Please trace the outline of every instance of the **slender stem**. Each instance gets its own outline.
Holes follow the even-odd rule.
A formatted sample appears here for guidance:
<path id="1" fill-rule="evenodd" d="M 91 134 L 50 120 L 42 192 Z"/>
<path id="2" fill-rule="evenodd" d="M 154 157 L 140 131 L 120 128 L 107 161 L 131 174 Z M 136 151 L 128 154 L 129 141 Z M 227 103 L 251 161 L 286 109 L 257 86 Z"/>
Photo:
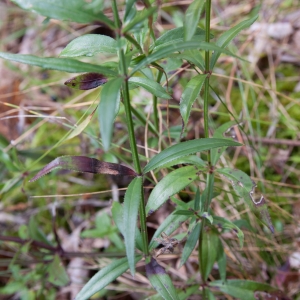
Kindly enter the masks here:
<path id="1" fill-rule="evenodd" d="M 205 138 L 209 138 L 209 119 L 208 104 L 209 94 L 210 64 L 210 55 L 209 51 L 205 51 L 205 72 L 207 76 L 205 80 L 204 87 L 205 91 L 204 92 L 204 128 Z M 211 167 L 211 154 L 208 150 L 208 162 L 210 169 L 207 175 L 206 188 L 206 197 L 204 200 L 203 210 L 207 213 L 212 197 L 213 186 L 214 180 L 214 175 L 213 170 Z M 201 228 L 199 236 L 199 246 L 198 250 L 200 271 L 204 284 L 206 280 L 205 275 L 205 267 L 201 265 L 201 260 L 202 248 L 204 247 L 203 242 L 203 238 L 206 233 L 205 228 L 207 222 L 203 219 L 201 223 Z M 206 13 L 205 36 L 205 41 L 209 43 L 210 41 L 210 24 L 211 4 L 211 0 L 206 0 L 206 7 L 205 11 Z M 203 298 L 206 300 L 207 296 L 204 288 L 203 293 Z"/>
<path id="2" fill-rule="evenodd" d="M 154 119 L 154 123 L 156 131 L 159 131 L 159 120 L 158 116 L 157 101 L 157 97 L 155 96 L 153 96 L 153 107 Z M 160 83 L 163 73 L 162 71 L 159 71 L 157 78 L 157 83 Z"/>
<path id="3" fill-rule="evenodd" d="M 210 77 L 209 74 L 210 70 L 209 71 L 210 59 L 210 55 L 209 51 L 205 51 L 205 71 L 208 75 L 206 78 L 205 83 L 204 105 L 204 124 L 205 138 L 209 138 L 209 133 L 208 114 L 208 108 L 209 88 L 209 81 Z M 205 37 L 205 41 L 209 43 L 210 41 L 210 16 L 211 4 L 211 0 L 207 0 L 206 3 L 206 18 Z M 209 155 L 209 164 L 210 162 L 210 153 Z"/>
<path id="4" fill-rule="evenodd" d="M 125 55 L 123 49 L 119 49 L 120 69 L 122 75 L 124 76 L 125 80 L 122 86 L 123 92 L 123 101 L 125 109 L 127 125 L 129 136 L 130 147 L 132 152 L 134 167 L 137 174 L 141 175 L 142 171 L 141 168 L 138 154 L 137 145 L 134 133 L 134 126 L 132 116 L 130 100 L 128 81 L 128 76 L 125 58 Z M 142 187 L 141 200 L 139 209 L 141 229 L 141 233 L 143 242 L 143 247 L 144 253 L 147 257 L 149 255 L 148 240 L 146 221 L 145 202 L 143 189 L 143 185 Z M 115 0 L 112 3 L 113 12 L 116 26 L 119 30 L 120 24 L 116 2 Z M 117 32 L 117 37 L 119 40 L 119 35 Z"/>

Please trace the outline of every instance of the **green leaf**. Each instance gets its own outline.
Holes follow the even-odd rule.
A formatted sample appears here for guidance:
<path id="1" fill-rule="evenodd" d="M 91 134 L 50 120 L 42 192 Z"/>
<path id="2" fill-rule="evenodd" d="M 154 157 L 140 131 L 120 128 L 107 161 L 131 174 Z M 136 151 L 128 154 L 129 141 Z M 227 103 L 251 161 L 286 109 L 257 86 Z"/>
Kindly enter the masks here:
<path id="1" fill-rule="evenodd" d="M 225 138 L 224 133 L 228 130 L 233 126 L 237 124 L 236 123 L 235 121 L 229 121 L 231 122 L 227 122 L 219 127 L 214 133 L 213 136 L 215 138 Z M 213 149 L 211 151 L 211 159 L 212 165 L 216 165 L 216 164 L 224 151 L 228 148 L 226 147 L 221 147 L 223 148 Z"/>
<path id="2" fill-rule="evenodd" d="M 201 232 L 201 236 L 200 241 L 201 239 L 199 258 L 200 256 L 200 264 L 201 274 L 204 281 L 206 282 L 209 275 L 212 269 L 214 264 L 217 259 L 218 255 L 217 249 L 219 240 L 218 235 L 218 234 L 209 228 L 207 229 L 209 230 L 204 230 Z"/>
<path id="3" fill-rule="evenodd" d="M 180 191 L 192 182 L 198 177 L 197 170 L 194 166 L 185 166 L 187 167 L 182 167 L 170 173 L 161 180 L 155 187 L 152 191 L 148 200 L 146 207 L 146 213 L 148 216 L 160 207 L 164 202 L 168 200 L 169 197 L 175 194 Z"/>
<path id="4" fill-rule="evenodd" d="M 101 21 L 103 22 L 112 28 L 114 28 L 114 23 L 109 19 L 100 11 L 94 11 L 94 9 L 88 8 L 86 1 L 82 0 L 42 0 L 44 1 L 36 0 L 14 0 L 12 1 L 21 7 L 21 8 L 35 12 L 43 16 L 54 19 L 74 21 L 80 23 L 90 23 L 94 21 Z"/>
<path id="5" fill-rule="evenodd" d="M 104 288 L 122 274 L 129 268 L 127 258 L 123 258 L 114 261 L 109 265 L 108 265 L 96 273 L 88 282 L 82 289 L 76 297 L 75 300 L 83 300 L 88 299 L 96 293 Z M 135 259 L 135 263 L 142 259 L 142 256 L 137 256 Z"/>
<path id="6" fill-rule="evenodd" d="M 201 74 L 194 77 L 189 81 L 184 90 L 181 96 L 180 103 L 180 111 L 183 122 L 182 132 L 184 132 L 186 126 L 189 118 L 193 103 L 199 95 L 205 80 L 207 76 L 207 74 Z"/>
<path id="7" fill-rule="evenodd" d="M 129 78 L 128 82 L 144 88 L 152 94 L 159 98 L 170 99 L 171 97 L 160 84 L 148 78 L 138 77 L 132 77 L 130 78 Z"/>
<path id="8" fill-rule="evenodd" d="M 175 210 L 174 213 L 174 215 L 183 215 L 190 216 L 194 215 L 194 212 L 190 210 Z"/>
<path id="9" fill-rule="evenodd" d="M 184 21 L 184 35 L 185 41 L 186 41 L 190 40 L 193 36 L 197 28 L 200 18 L 201 13 L 203 9 L 203 6 L 205 2 L 204 0 L 194 0 L 189 6 L 187 10 L 186 11 Z"/>
<path id="10" fill-rule="evenodd" d="M 179 300 L 177 293 L 170 278 L 167 274 L 164 268 L 160 265 L 157 262 L 152 256 L 150 262 L 146 264 L 146 273 L 147 277 L 155 289 L 163 298 L 167 300 L 171 300 L 175 299 Z"/>
<path id="11" fill-rule="evenodd" d="M 257 201 L 254 197 L 254 193 L 256 186 L 256 184 L 247 174 L 240 170 L 236 170 L 228 168 L 221 169 L 216 169 L 217 172 L 222 175 L 226 178 L 231 182 L 232 186 L 238 195 L 243 198 L 250 207 L 252 209 L 257 208 L 260 213 L 263 220 L 268 226 L 271 232 L 274 233 L 274 228 L 269 214 L 267 205 L 263 195 Z"/>
<path id="12" fill-rule="evenodd" d="M 50 264 L 48 268 L 49 278 L 48 276 L 48 281 L 53 284 L 61 287 L 67 285 L 69 281 L 69 278 L 67 273 L 59 256 L 56 254 L 54 257 L 53 261 Z"/>
<path id="13" fill-rule="evenodd" d="M 216 43 L 216 45 L 222 47 L 220 48 L 225 48 L 233 39 L 235 37 L 243 30 L 249 27 L 255 22 L 258 17 L 257 15 L 253 17 L 242 22 L 231 28 L 220 36 Z M 221 53 L 220 51 L 215 51 L 212 56 L 210 62 L 210 70 L 214 70 L 213 69 Z"/>
<path id="14" fill-rule="evenodd" d="M 168 44 L 156 51 L 142 59 L 134 68 L 131 72 L 130 75 L 131 76 L 137 71 L 154 62 L 165 57 L 169 57 L 171 53 L 182 51 L 193 49 L 200 49 L 208 51 L 219 51 L 228 55 L 238 58 L 239 57 L 235 55 L 231 52 L 227 50 L 217 46 L 215 44 L 202 41 L 188 41 L 184 43 L 182 42 L 175 42 L 171 44 Z"/>
<path id="15" fill-rule="evenodd" d="M 135 15 L 136 13 L 135 2 L 138 0 L 126 0 L 125 10 L 124 19 L 123 19 L 125 24 L 128 18 L 130 22 Z"/>
<path id="16" fill-rule="evenodd" d="M 114 201 L 113 205 L 111 210 L 113 219 L 116 225 L 123 236 L 125 235 L 124 225 L 124 221 L 123 212 L 124 210 L 122 205 L 118 202 Z M 135 233 L 135 237 L 136 247 L 141 251 L 143 251 L 143 245 L 142 236 L 138 228 L 136 228 Z"/>
<path id="17" fill-rule="evenodd" d="M 178 58 L 184 59 L 193 64 L 197 67 L 202 71 L 204 72 L 205 70 L 205 63 L 203 57 L 199 51 L 197 50 L 187 50 L 180 54 L 175 56 Z"/>
<path id="18" fill-rule="evenodd" d="M 212 215 L 207 212 L 202 212 L 200 216 L 203 218 L 207 219 L 211 224 L 213 223 L 213 219 Z"/>
<path id="19" fill-rule="evenodd" d="M 134 176 L 138 175 L 133 170 L 125 166 L 118 164 L 103 162 L 96 159 L 83 156 L 63 156 L 57 158 L 49 163 L 30 180 L 30 182 L 36 181 L 38 179 L 47 174 L 54 169 L 59 168 L 81 172 L 86 173 L 101 174 Z"/>
<path id="20" fill-rule="evenodd" d="M 31 216 L 29 221 L 29 225 L 28 227 L 29 231 L 29 235 L 32 240 L 39 241 L 52 246 L 48 239 L 47 238 L 45 234 L 40 228 L 34 217 L 35 216 Z"/>
<path id="21" fill-rule="evenodd" d="M 120 89 L 123 82 L 123 78 L 118 78 L 111 80 L 105 84 L 101 92 L 101 99 L 100 104 L 98 108 L 98 114 L 100 126 L 100 131 L 104 150 L 107 151 L 109 150 L 113 131 L 113 126 L 119 101 L 120 101 Z"/>
<path id="22" fill-rule="evenodd" d="M 201 227 L 201 223 L 197 223 L 195 227 L 192 230 L 188 237 L 183 250 L 179 268 L 185 263 L 191 254 L 195 247 L 199 238 L 200 231 Z"/>
<path id="23" fill-rule="evenodd" d="M 115 223 L 119 230 L 124 237 L 125 234 L 125 229 L 123 216 L 123 212 L 124 210 L 122 205 L 118 202 L 114 201 L 112 207 L 112 216 Z M 135 235 L 136 247 L 141 251 L 143 251 L 143 246 L 141 233 L 137 227 L 135 231 Z"/>
<path id="24" fill-rule="evenodd" d="M 200 190 L 198 186 L 196 191 L 194 205 L 194 210 L 197 211 L 200 209 L 200 201 L 201 197 L 200 194 Z"/>
<path id="25" fill-rule="evenodd" d="M 60 54 L 61 57 L 65 57 L 92 56 L 98 53 L 109 53 L 116 54 L 118 49 L 117 41 L 112 38 L 108 36 L 96 34 L 87 34 L 82 36 L 78 37 L 70 42 L 63 50 Z"/>
<path id="26" fill-rule="evenodd" d="M 185 164 L 189 164 L 197 166 L 197 168 L 202 169 L 208 168 L 206 162 L 202 160 L 202 159 L 195 155 L 189 155 L 191 156 L 181 157 L 168 163 L 159 168 L 167 168 L 171 167 L 175 165 Z"/>
<path id="27" fill-rule="evenodd" d="M 150 8 L 141 10 L 143 11 L 138 11 L 135 16 L 131 21 L 126 24 L 124 24 L 122 31 L 123 34 L 126 33 L 132 29 L 133 27 L 142 22 L 153 14 L 157 9 L 156 7 L 152 7 Z"/>
<path id="28" fill-rule="evenodd" d="M 36 56 L 30 55 L 15 54 L 0 52 L 0 57 L 9 60 L 31 65 L 38 66 L 45 69 L 49 69 L 62 71 L 70 73 L 96 72 L 108 76 L 115 76 L 116 72 L 104 67 L 97 65 L 86 63 L 72 59 L 52 58 L 41 58 Z"/>
<path id="29" fill-rule="evenodd" d="M 217 262 L 218 264 L 219 272 L 221 280 L 224 282 L 226 281 L 226 267 L 227 261 L 226 254 L 225 254 L 223 245 L 221 240 L 219 238 L 218 248 L 217 252 L 218 252 Z"/>
<path id="30" fill-rule="evenodd" d="M 189 296 L 193 294 L 197 291 L 198 291 L 199 287 L 199 285 L 194 285 L 192 286 L 191 286 L 187 288 L 186 288 L 178 293 L 178 296 L 180 300 L 184 300 L 189 299 Z"/>
<path id="31" fill-rule="evenodd" d="M 153 236 L 149 246 L 149 250 L 151 250 L 158 246 L 158 242 L 154 240 L 160 237 L 163 232 L 168 236 L 169 236 L 179 227 L 180 227 L 183 222 L 184 222 L 191 217 L 190 216 L 182 215 L 175 215 L 174 212 L 168 216 L 159 227 L 155 232 Z"/>
<path id="32" fill-rule="evenodd" d="M 224 228 L 228 229 L 233 230 L 236 232 L 239 239 L 241 249 L 243 247 L 244 239 L 244 235 L 240 228 L 238 227 L 232 222 L 231 221 L 221 217 L 217 216 L 213 216 L 213 224 L 218 225 L 220 224 Z"/>
<path id="33" fill-rule="evenodd" d="M 216 298 L 215 298 L 213 293 L 207 288 L 205 288 L 205 292 L 207 296 L 207 299 L 210 300 L 216 300 Z"/>
<path id="34" fill-rule="evenodd" d="M 209 283 L 209 286 L 212 287 L 216 288 L 220 291 L 227 294 L 232 296 L 238 299 L 249 300 L 253 300 L 257 299 L 254 294 L 257 291 L 268 292 L 275 291 L 276 289 L 269 285 L 265 283 L 263 283 L 247 280 L 243 280 L 234 279 L 230 280 L 227 280 L 225 283 L 221 280 L 217 280 Z"/>
<path id="35" fill-rule="evenodd" d="M 124 213 L 123 211 L 124 217 L 123 223 L 124 229 L 124 235 L 126 251 L 128 261 L 132 276 L 136 275 L 135 274 L 135 240 L 137 224 L 137 219 L 139 206 L 142 194 L 142 189 L 143 177 L 135 177 L 129 185 L 127 190 L 125 194 L 124 203 Z"/>
<path id="36" fill-rule="evenodd" d="M 171 45 L 175 42 L 182 43 L 184 42 L 184 27 L 179 27 L 167 31 L 156 40 L 154 44 L 150 46 L 150 50 L 152 50 L 156 51 L 162 47 L 163 46 Z M 205 39 L 205 32 L 202 28 L 197 28 L 193 41 L 204 41 Z"/>
<path id="37" fill-rule="evenodd" d="M 241 144 L 227 139 L 202 138 L 204 139 L 197 139 L 179 143 L 168 148 L 162 151 L 151 159 L 145 167 L 143 171 L 144 174 L 154 169 L 159 168 L 168 163 L 174 160 L 194 153 L 224 146 L 241 146 Z"/>

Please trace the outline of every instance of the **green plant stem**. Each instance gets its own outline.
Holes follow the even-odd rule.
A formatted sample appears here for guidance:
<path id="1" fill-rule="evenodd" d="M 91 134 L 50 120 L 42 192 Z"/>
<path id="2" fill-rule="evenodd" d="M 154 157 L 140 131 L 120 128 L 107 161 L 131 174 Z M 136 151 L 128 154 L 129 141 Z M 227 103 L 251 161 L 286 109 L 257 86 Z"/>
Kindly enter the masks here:
<path id="1" fill-rule="evenodd" d="M 128 79 L 127 69 L 126 65 L 125 56 L 123 49 L 119 49 L 120 68 L 121 72 L 125 79 L 125 80 L 122 86 L 123 90 L 123 101 L 125 109 L 127 125 L 129 136 L 130 147 L 132 152 L 134 167 L 137 174 L 141 175 L 142 172 L 141 168 L 138 154 L 137 145 L 134 132 L 134 126 L 132 116 L 130 100 L 129 92 Z M 140 207 L 139 208 L 140 220 L 141 232 L 143 243 L 143 248 L 145 256 L 149 256 L 148 239 L 146 222 L 145 201 L 144 197 L 143 186 L 142 186 Z M 112 5 L 116 27 L 120 30 L 120 24 L 117 7 L 116 0 L 114 0 Z M 119 36 L 117 32 L 117 37 L 119 40 Z"/>
<path id="2" fill-rule="evenodd" d="M 155 96 L 153 96 L 153 108 L 154 118 L 154 122 L 155 128 L 158 133 L 159 130 L 159 121 L 157 105 L 157 97 Z M 159 71 L 157 78 L 157 83 L 160 83 L 163 73 L 162 71 Z"/>
<path id="3" fill-rule="evenodd" d="M 204 124 L 205 138 L 209 138 L 209 134 L 208 113 L 208 108 L 209 88 L 209 81 L 210 77 L 209 75 L 206 77 L 205 84 L 204 107 Z M 208 44 L 210 41 L 210 16 L 211 4 L 211 0 L 207 0 L 206 3 L 206 17 L 205 36 L 205 40 Z M 210 54 L 209 51 L 205 51 L 205 73 L 209 73 L 210 58 Z M 209 163 L 210 161 L 210 154 L 209 156 Z"/>
<path id="4" fill-rule="evenodd" d="M 209 51 L 205 51 L 205 73 L 209 75 L 205 78 L 204 89 L 204 130 L 205 138 L 209 138 L 209 114 L 208 109 L 209 89 L 210 69 L 209 71 L 210 61 L 210 55 Z M 214 182 L 214 176 L 213 169 L 211 169 L 211 155 L 210 151 L 208 151 L 208 164 L 210 167 L 210 169 L 207 175 L 206 187 L 207 191 L 206 199 L 204 201 L 203 209 L 206 213 L 208 211 L 212 197 L 213 186 Z M 201 266 L 201 259 L 202 247 L 204 247 L 203 242 L 203 238 L 206 233 L 205 228 L 207 222 L 204 218 L 201 223 L 201 228 L 199 236 L 199 244 L 198 249 L 200 272 L 204 282 L 205 280 L 204 270 L 205 270 L 204 266 Z M 205 36 L 205 40 L 208 44 L 210 41 L 210 24 L 211 4 L 211 0 L 206 0 L 206 7 L 205 11 L 206 13 Z M 203 298 L 206 299 L 207 296 L 204 289 L 203 291 Z"/>

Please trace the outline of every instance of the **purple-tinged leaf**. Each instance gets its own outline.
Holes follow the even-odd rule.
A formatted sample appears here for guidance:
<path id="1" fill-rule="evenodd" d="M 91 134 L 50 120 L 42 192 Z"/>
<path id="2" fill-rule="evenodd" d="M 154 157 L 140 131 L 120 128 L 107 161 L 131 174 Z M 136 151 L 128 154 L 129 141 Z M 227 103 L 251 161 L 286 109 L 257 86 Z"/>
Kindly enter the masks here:
<path id="1" fill-rule="evenodd" d="M 179 299 L 178 296 L 177 291 L 176 291 L 170 278 L 167 274 L 164 268 L 160 265 L 157 262 L 152 256 L 150 262 L 146 264 L 146 274 L 148 278 L 152 285 L 155 289 L 164 299 L 168 299 L 172 300 L 175 299 Z"/>
<path id="2" fill-rule="evenodd" d="M 87 173 L 102 174 L 118 175 L 129 176 L 136 176 L 135 171 L 125 166 L 119 164 L 103 162 L 96 159 L 83 156 L 63 156 L 57 158 L 48 164 L 35 176 L 29 182 L 37 181 L 36 180 L 45 175 L 51 171 L 56 168 L 60 168 L 70 170 Z"/>
<path id="3" fill-rule="evenodd" d="M 63 83 L 69 87 L 81 90 L 88 90 L 96 88 L 106 83 L 107 81 L 107 77 L 102 74 L 96 73 L 86 73 L 72 78 Z"/>

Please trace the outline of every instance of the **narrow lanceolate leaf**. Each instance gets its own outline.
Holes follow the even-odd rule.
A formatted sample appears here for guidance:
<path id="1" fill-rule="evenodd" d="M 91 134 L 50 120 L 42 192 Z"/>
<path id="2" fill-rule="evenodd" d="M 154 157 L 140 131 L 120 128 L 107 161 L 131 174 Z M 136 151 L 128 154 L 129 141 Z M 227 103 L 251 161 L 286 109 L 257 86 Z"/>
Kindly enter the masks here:
<path id="1" fill-rule="evenodd" d="M 106 83 L 107 81 L 107 77 L 99 73 L 86 73 L 72 78 L 66 81 L 64 84 L 72 88 L 78 89 L 81 90 L 88 90 L 96 88 Z"/>
<path id="2" fill-rule="evenodd" d="M 161 205 L 167 201 L 169 197 L 180 191 L 192 182 L 198 177 L 197 170 L 194 166 L 187 166 L 178 169 L 170 173 L 161 180 L 155 187 L 152 191 L 148 200 L 146 207 L 146 211 L 147 215 L 149 215 L 159 208 Z"/>
<path id="3" fill-rule="evenodd" d="M 60 54 L 61 57 L 69 57 L 88 56 L 92 56 L 98 53 L 103 53 L 116 54 L 118 49 L 116 40 L 108 36 L 95 34 L 86 34 L 75 39 L 70 42 L 63 50 Z"/>
<path id="4" fill-rule="evenodd" d="M 124 217 L 123 219 L 124 214 L 124 210 L 122 205 L 118 202 L 114 201 L 112 207 L 112 216 L 115 223 L 117 227 L 123 236 L 123 238 L 125 234 Z M 136 247 L 141 251 L 143 251 L 143 246 L 141 233 L 137 227 L 135 231 L 135 235 Z"/>
<path id="5" fill-rule="evenodd" d="M 129 185 L 125 195 L 124 202 L 124 218 L 123 222 L 124 230 L 124 235 L 126 251 L 128 261 L 131 273 L 134 277 L 135 273 L 135 240 L 137 224 L 137 219 L 138 211 L 142 193 L 142 189 L 143 177 L 135 177 Z"/>
<path id="6" fill-rule="evenodd" d="M 191 39 L 194 34 L 196 30 L 205 1 L 203 0 L 194 0 L 189 6 L 187 10 L 186 11 L 184 21 L 184 35 L 185 41 L 187 41 Z"/>
<path id="7" fill-rule="evenodd" d="M 220 277 L 223 282 L 227 281 L 226 280 L 226 269 L 227 261 L 226 254 L 225 254 L 223 245 L 220 239 L 219 238 L 218 249 L 217 248 L 218 255 L 217 260 L 219 271 Z"/>
<path id="8" fill-rule="evenodd" d="M 166 168 L 167 168 L 171 167 L 175 165 L 184 164 L 189 164 L 197 166 L 198 169 L 203 169 L 207 168 L 207 163 L 197 156 L 195 155 L 189 155 L 191 156 L 181 157 L 168 163 L 161 167 Z"/>
<path id="9" fill-rule="evenodd" d="M 183 43 L 184 41 L 184 27 L 179 27 L 167 31 L 157 39 L 153 45 L 151 45 L 150 50 L 157 50 L 163 46 L 169 45 L 175 42 L 179 42 Z M 202 28 L 197 28 L 195 32 L 194 41 L 204 41 L 205 39 L 205 32 Z"/>
<path id="10" fill-rule="evenodd" d="M 212 230 L 208 230 L 208 231 L 203 230 L 201 233 L 202 237 L 200 239 L 201 241 L 199 249 L 200 251 L 199 255 L 200 259 L 200 268 L 202 277 L 204 281 L 206 281 L 212 269 L 214 264 L 217 259 L 218 254 L 217 250 L 219 238 L 218 239 L 218 234 Z"/>
<path id="11" fill-rule="evenodd" d="M 255 16 L 247 20 L 243 21 L 230 29 L 221 35 L 217 41 L 216 44 L 222 48 L 225 48 L 233 39 L 235 37 L 243 30 L 250 27 L 256 20 L 259 16 Z M 212 56 L 210 62 L 210 69 L 211 71 L 214 67 L 221 53 L 220 51 L 215 51 Z"/>
<path id="12" fill-rule="evenodd" d="M 201 227 L 201 223 L 197 223 L 195 227 L 192 230 L 192 231 L 188 237 L 183 250 L 181 259 L 180 263 L 180 267 L 185 263 L 191 254 L 195 247 L 199 238 L 200 231 Z"/>
<path id="13" fill-rule="evenodd" d="M 182 42 L 173 42 L 175 43 L 165 45 L 158 50 L 147 56 L 140 61 L 134 68 L 131 72 L 130 75 L 131 76 L 137 71 L 154 62 L 155 60 L 155 62 L 160 59 L 171 56 L 169 55 L 171 54 L 179 51 L 183 51 L 193 49 L 200 49 L 210 51 L 219 51 L 228 55 L 238 58 L 239 57 L 235 55 L 231 52 L 212 43 L 208 43 L 203 41 L 188 41 L 184 43 Z"/>
<path id="14" fill-rule="evenodd" d="M 135 17 L 126 24 L 124 26 L 122 30 L 123 33 L 125 33 L 131 30 L 133 27 L 142 22 L 152 15 L 156 10 L 158 8 L 154 7 L 152 7 L 148 9 L 145 9 L 136 13 Z"/>
<path id="15" fill-rule="evenodd" d="M 129 267 L 128 263 L 127 258 L 122 258 L 114 261 L 109 265 L 100 270 L 99 272 L 94 275 L 78 294 L 75 299 L 78 300 L 83 300 L 88 299 L 96 293 L 104 288 L 110 283 L 125 272 L 126 272 Z M 137 256 L 135 259 L 135 263 L 142 259 L 142 256 Z"/>
<path id="16" fill-rule="evenodd" d="M 144 88 L 152 94 L 159 98 L 170 99 L 171 97 L 164 89 L 161 85 L 154 81 L 148 78 L 138 77 L 131 77 L 128 81 L 129 83 L 133 83 L 135 85 L 140 86 Z"/>
<path id="17" fill-rule="evenodd" d="M 225 136 L 225 131 L 226 133 L 228 129 L 229 131 L 231 127 L 237 125 L 235 121 L 229 121 L 231 122 L 227 122 L 218 128 L 216 130 L 213 135 L 214 138 L 224 138 Z M 213 149 L 212 148 L 211 155 L 211 161 L 212 165 L 216 165 L 216 164 L 224 151 L 225 151 L 227 147 L 221 147 L 223 148 Z"/>
<path id="18" fill-rule="evenodd" d="M 207 74 L 201 74 L 194 77 L 189 81 L 184 90 L 181 97 L 180 102 L 180 111 L 183 122 L 183 125 L 182 132 L 184 132 L 186 126 L 189 118 L 193 103 L 199 95 L 202 88 L 204 82 L 207 76 Z"/>
<path id="19" fill-rule="evenodd" d="M 274 233 L 274 228 L 271 221 L 270 214 L 269 216 L 267 205 L 263 195 L 258 199 L 254 199 L 254 193 L 256 186 L 256 184 L 247 174 L 240 170 L 236 170 L 228 168 L 224 168 L 222 169 L 218 169 L 217 172 L 222 175 L 226 178 L 231 182 L 232 186 L 238 195 L 243 198 L 246 202 L 252 209 L 255 208 L 259 210 L 263 220 L 268 226 L 272 233 Z"/>
<path id="20" fill-rule="evenodd" d="M 194 49 L 185 51 L 177 56 L 177 58 L 185 59 L 186 60 L 197 67 L 203 72 L 205 71 L 205 63 L 203 57 L 199 51 L 197 50 L 192 50 Z"/>
<path id="21" fill-rule="evenodd" d="M 209 283 L 209 287 L 215 288 L 219 291 L 232 296 L 238 299 L 249 300 L 253 300 L 257 299 L 255 296 L 255 292 L 259 292 L 260 291 L 265 292 L 269 292 L 276 291 L 276 289 L 268 284 L 247 280 L 243 280 L 233 279 L 231 280 L 227 280 L 225 283 L 221 280 L 217 280 Z"/>
<path id="22" fill-rule="evenodd" d="M 0 52 L 0 57 L 4 59 L 18 62 L 31 65 L 37 66 L 45 69 L 49 69 L 62 71 L 70 73 L 96 72 L 102 74 L 106 76 L 115 76 L 117 73 L 111 69 L 100 66 L 82 62 L 73 59 L 53 58 L 43 58 L 31 55 L 14 54 L 2 52 Z"/>
<path id="23" fill-rule="evenodd" d="M 146 273 L 147 277 L 156 291 L 165 299 L 167 300 L 171 300 L 175 299 L 179 300 L 178 295 L 169 276 L 167 274 L 164 268 L 160 265 L 157 262 L 153 257 L 151 257 L 151 261 L 147 264 L 146 265 Z"/>
<path id="24" fill-rule="evenodd" d="M 89 8 L 87 2 L 83 0 L 42 0 L 44 1 L 36 0 L 13 0 L 15 3 L 24 9 L 32 11 L 46 17 L 55 19 L 72 21 L 80 23 L 90 23 L 94 21 L 101 21 L 113 28 L 115 24 L 109 19 L 100 11 L 96 11 L 93 7 Z"/>
<path id="25" fill-rule="evenodd" d="M 239 239 L 241 249 L 243 247 L 244 239 L 244 235 L 241 229 L 232 222 L 231 221 L 221 217 L 217 216 L 213 216 L 213 224 L 220 226 L 227 229 L 233 230 L 236 232 Z"/>
<path id="26" fill-rule="evenodd" d="M 150 171 L 161 167 L 170 162 L 174 160 L 197 152 L 204 151 L 225 146 L 241 146 L 241 144 L 227 139 L 202 138 L 204 139 L 197 139 L 179 143 L 168 148 L 162 151 L 150 160 L 148 164 L 145 167 L 143 171 L 144 174 Z"/>
<path id="27" fill-rule="evenodd" d="M 124 17 L 124 21 L 125 23 L 128 17 L 130 18 L 132 13 L 132 11 L 134 11 L 133 13 L 135 16 L 136 12 L 135 3 L 137 0 L 126 0 L 125 11 Z"/>
<path id="28" fill-rule="evenodd" d="M 113 130 L 113 126 L 116 114 L 117 108 L 119 104 L 120 100 L 120 89 L 124 78 L 116 78 L 106 83 L 101 92 L 101 99 L 100 104 L 98 108 L 98 114 L 100 126 L 100 131 L 104 150 L 106 151 L 109 149 L 111 141 Z"/>
<path id="29" fill-rule="evenodd" d="M 182 225 L 182 223 L 186 221 L 191 216 L 183 215 L 175 215 L 174 212 L 168 216 L 159 227 L 156 231 L 151 241 L 149 246 L 149 250 L 151 250 L 158 246 L 159 243 L 155 240 L 155 239 L 160 237 L 163 232 L 168 236 L 169 236 L 178 228 Z"/>
<path id="30" fill-rule="evenodd" d="M 83 156 L 63 156 L 57 158 L 48 164 L 36 175 L 29 182 L 37 181 L 36 180 L 45 175 L 54 169 L 58 168 L 88 173 L 101 174 L 119 175 L 128 176 L 136 176 L 137 174 L 131 169 L 125 166 L 119 164 L 103 162 L 96 159 Z"/>

